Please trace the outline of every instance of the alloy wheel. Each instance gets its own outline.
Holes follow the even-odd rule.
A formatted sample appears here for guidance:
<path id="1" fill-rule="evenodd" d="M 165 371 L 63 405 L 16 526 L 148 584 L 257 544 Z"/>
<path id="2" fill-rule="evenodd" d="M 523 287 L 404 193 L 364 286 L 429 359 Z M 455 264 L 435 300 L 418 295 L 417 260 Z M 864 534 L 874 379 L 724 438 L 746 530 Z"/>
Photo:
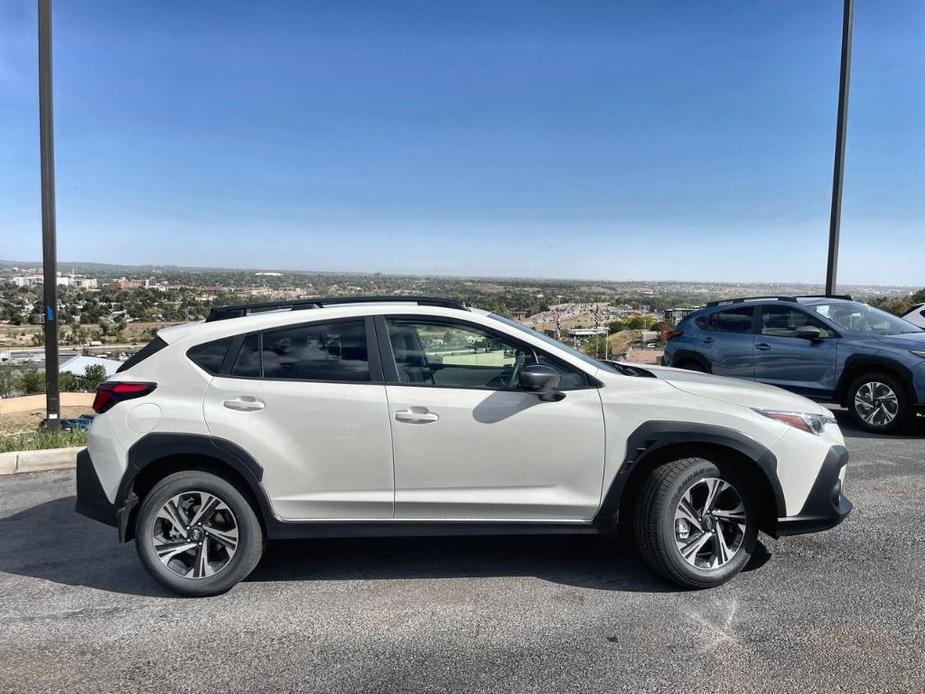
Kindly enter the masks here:
<path id="1" fill-rule="evenodd" d="M 200 579 L 215 575 L 226 567 L 234 556 L 238 546 L 238 524 L 234 514 L 224 501 L 210 492 L 198 491 L 188 491 L 175 495 L 164 504 L 156 516 L 151 538 L 157 558 L 173 573 L 187 578 Z"/>
<path id="2" fill-rule="evenodd" d="M 897 395 L 889 385 L 878 381 L 871 381 L 861 385 L 855 393 L 854 404 L 855 410 L 862 420 L 868 424 L 879 427 L 891 424 L 899 414 L 899 403 Z"/>
<path id="3" fill-rule="evenodd" d="M 747 520 L 745 507 L 741 496 L 733 485 L 722 479 L 712 477 L 698 480 L 682 495 L 674 516 L 675 542 L 682 557 L 690 564 L 701 569 L 717 569 L 728 563 L 741 548 L 746 534 Z"/>

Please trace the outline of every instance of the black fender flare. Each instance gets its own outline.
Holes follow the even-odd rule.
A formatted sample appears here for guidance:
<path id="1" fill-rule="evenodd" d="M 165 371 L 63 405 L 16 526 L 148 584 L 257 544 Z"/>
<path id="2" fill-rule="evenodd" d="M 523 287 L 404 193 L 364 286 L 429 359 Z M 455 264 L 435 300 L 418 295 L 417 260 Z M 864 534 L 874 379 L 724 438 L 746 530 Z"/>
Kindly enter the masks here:
<path id="1" fill-rule="evenodd" d="M 888 357 L 864 354 L 853 354 L 846 359 L 836 387 L 835 399 L 842 405 L 848 394 L 848 389 L 857 376 L 856 371 L 860 369 L 871 371 L 880 368 L 898 374 L 911 394 L 913 381 L 913 375 L 911 370 L 902 364 Z"/>
<path id="2" fill-rule="evenodd" d="M 701 354 L 691 350 L 680 349 L 673 354 L 672 361 L 672 366 L 676 368 L 679 363 L 685 360 L 692 360 L 697 362 L 705 369 L 706 373 L 712 373 L 712 366 L 708 359 Z"/>
<path id="3" fill-rule="evenodd" d="M 668 446 L 679 444 L 706 444 L 723 447 L 735 451 L 754 463 L 767 480 L 774 494 L 774 505 L 778 518 L 786 515 L 784 495 L 777 474 L 777 459 L 769 449 L 738 431 L 727 427 L 691 422 L 661 421 L 648 421 L 636 428 L 627 439 L 625 458 L 610 485 L 594 521 L 600 527 L 607 525 L 618 513 L 627 483 L 638 466 L 654 453 Z"/>
<path id="4" fill-rule="evenodd" d="M 263 469 L 244 449 L 225 439 L 199 434 L 155 432 L 144 435 L 129 448 L 127 456 L 127 467 L 117 492 L 115 504 L 118 509 L 120 538 L 125 539 L 129 536 L 128 524 L 133 510 L 138 503 L 138 499 L 134 492 L 134 484 L 139 475 L 149 466 L 167 458 L 185 456 L 210 458 L 233 469 L 248 487 L 260 507 L 260 512 L 265 521 L 274 518 L 269 500 L 262 485 Z"/>

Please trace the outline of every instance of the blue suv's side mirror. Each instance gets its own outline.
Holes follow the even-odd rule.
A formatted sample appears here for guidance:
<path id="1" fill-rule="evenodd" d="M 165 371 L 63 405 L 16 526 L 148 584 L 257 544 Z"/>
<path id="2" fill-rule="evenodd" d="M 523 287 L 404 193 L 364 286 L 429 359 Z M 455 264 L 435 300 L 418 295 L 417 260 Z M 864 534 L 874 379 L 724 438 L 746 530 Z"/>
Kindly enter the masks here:
<path id="1" fill-rule="evenodd" d="M 821 340 L 821 331 L 817 326 L 809 325 L 805 325 L 796 328 L 795 335 L 796 337 L 813 341 Z"/>

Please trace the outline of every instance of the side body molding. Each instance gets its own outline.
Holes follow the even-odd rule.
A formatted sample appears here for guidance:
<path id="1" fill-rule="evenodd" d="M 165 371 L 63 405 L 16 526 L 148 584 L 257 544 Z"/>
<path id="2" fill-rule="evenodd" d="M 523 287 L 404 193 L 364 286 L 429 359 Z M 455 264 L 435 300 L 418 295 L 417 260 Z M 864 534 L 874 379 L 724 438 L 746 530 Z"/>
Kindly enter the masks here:
<path id="1" fill-rule="evenodd" d="M 642 424 L 630 434 L 627 440 L 626 455 L 605 496 L 601 507 L 594 521 L 596 525 L 605 526 L 618 513 L 627 482 L 639 465 L 655 452 L 675 444 L 706 444 L 720 446 L 736 451 L 753 462 L 762 472 L 774 493 L 776 510 L 779 518 L 785 515 L 785 504 L 783 492 L 776 474 L 777 462 L 775 457 L 766 447 L 736 430 L 720 426 L 691 422 L 661 421 L 653 420 Z"/>

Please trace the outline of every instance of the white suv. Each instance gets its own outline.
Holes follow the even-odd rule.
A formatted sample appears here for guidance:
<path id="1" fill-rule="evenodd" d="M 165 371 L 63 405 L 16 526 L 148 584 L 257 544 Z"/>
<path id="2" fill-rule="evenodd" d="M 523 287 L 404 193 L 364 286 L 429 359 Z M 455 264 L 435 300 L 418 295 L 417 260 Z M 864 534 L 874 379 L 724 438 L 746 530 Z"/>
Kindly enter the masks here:
<path id="1" fill-rule="evenodd" d="M 925 303 L 920 303 L 911 307 L 907 314 L 903 316 L 904 319 L 920 327 L 925 328 Z"/>
<path id="2" fill-rule="evenodd" d="M 748 563 L 759 529 L 776 536 L 828 529 L 845 518 L 852 507 L 841 491 L 848 451 L 830 412 L 809 400 L 770 386 L 673 369 L 600 362 L 508 319 L 454 301 L 416 297 L 351 297 L 216 308 L 206 321 L 164 329 L 97 391 L 88 449 L 78 456 L 77 511 L 118 528 L 120 540 L 134 539 L 143 564 L 158 582 L 181 595 L 212 595 L 228 590 L 255 569 L 267 539 L 369 535 L 568 533 L 610 533 L 618 527 L 631 527 L 645 560 L 662 576 L 685 587 L 709 587 L 731 578 Z"/>

